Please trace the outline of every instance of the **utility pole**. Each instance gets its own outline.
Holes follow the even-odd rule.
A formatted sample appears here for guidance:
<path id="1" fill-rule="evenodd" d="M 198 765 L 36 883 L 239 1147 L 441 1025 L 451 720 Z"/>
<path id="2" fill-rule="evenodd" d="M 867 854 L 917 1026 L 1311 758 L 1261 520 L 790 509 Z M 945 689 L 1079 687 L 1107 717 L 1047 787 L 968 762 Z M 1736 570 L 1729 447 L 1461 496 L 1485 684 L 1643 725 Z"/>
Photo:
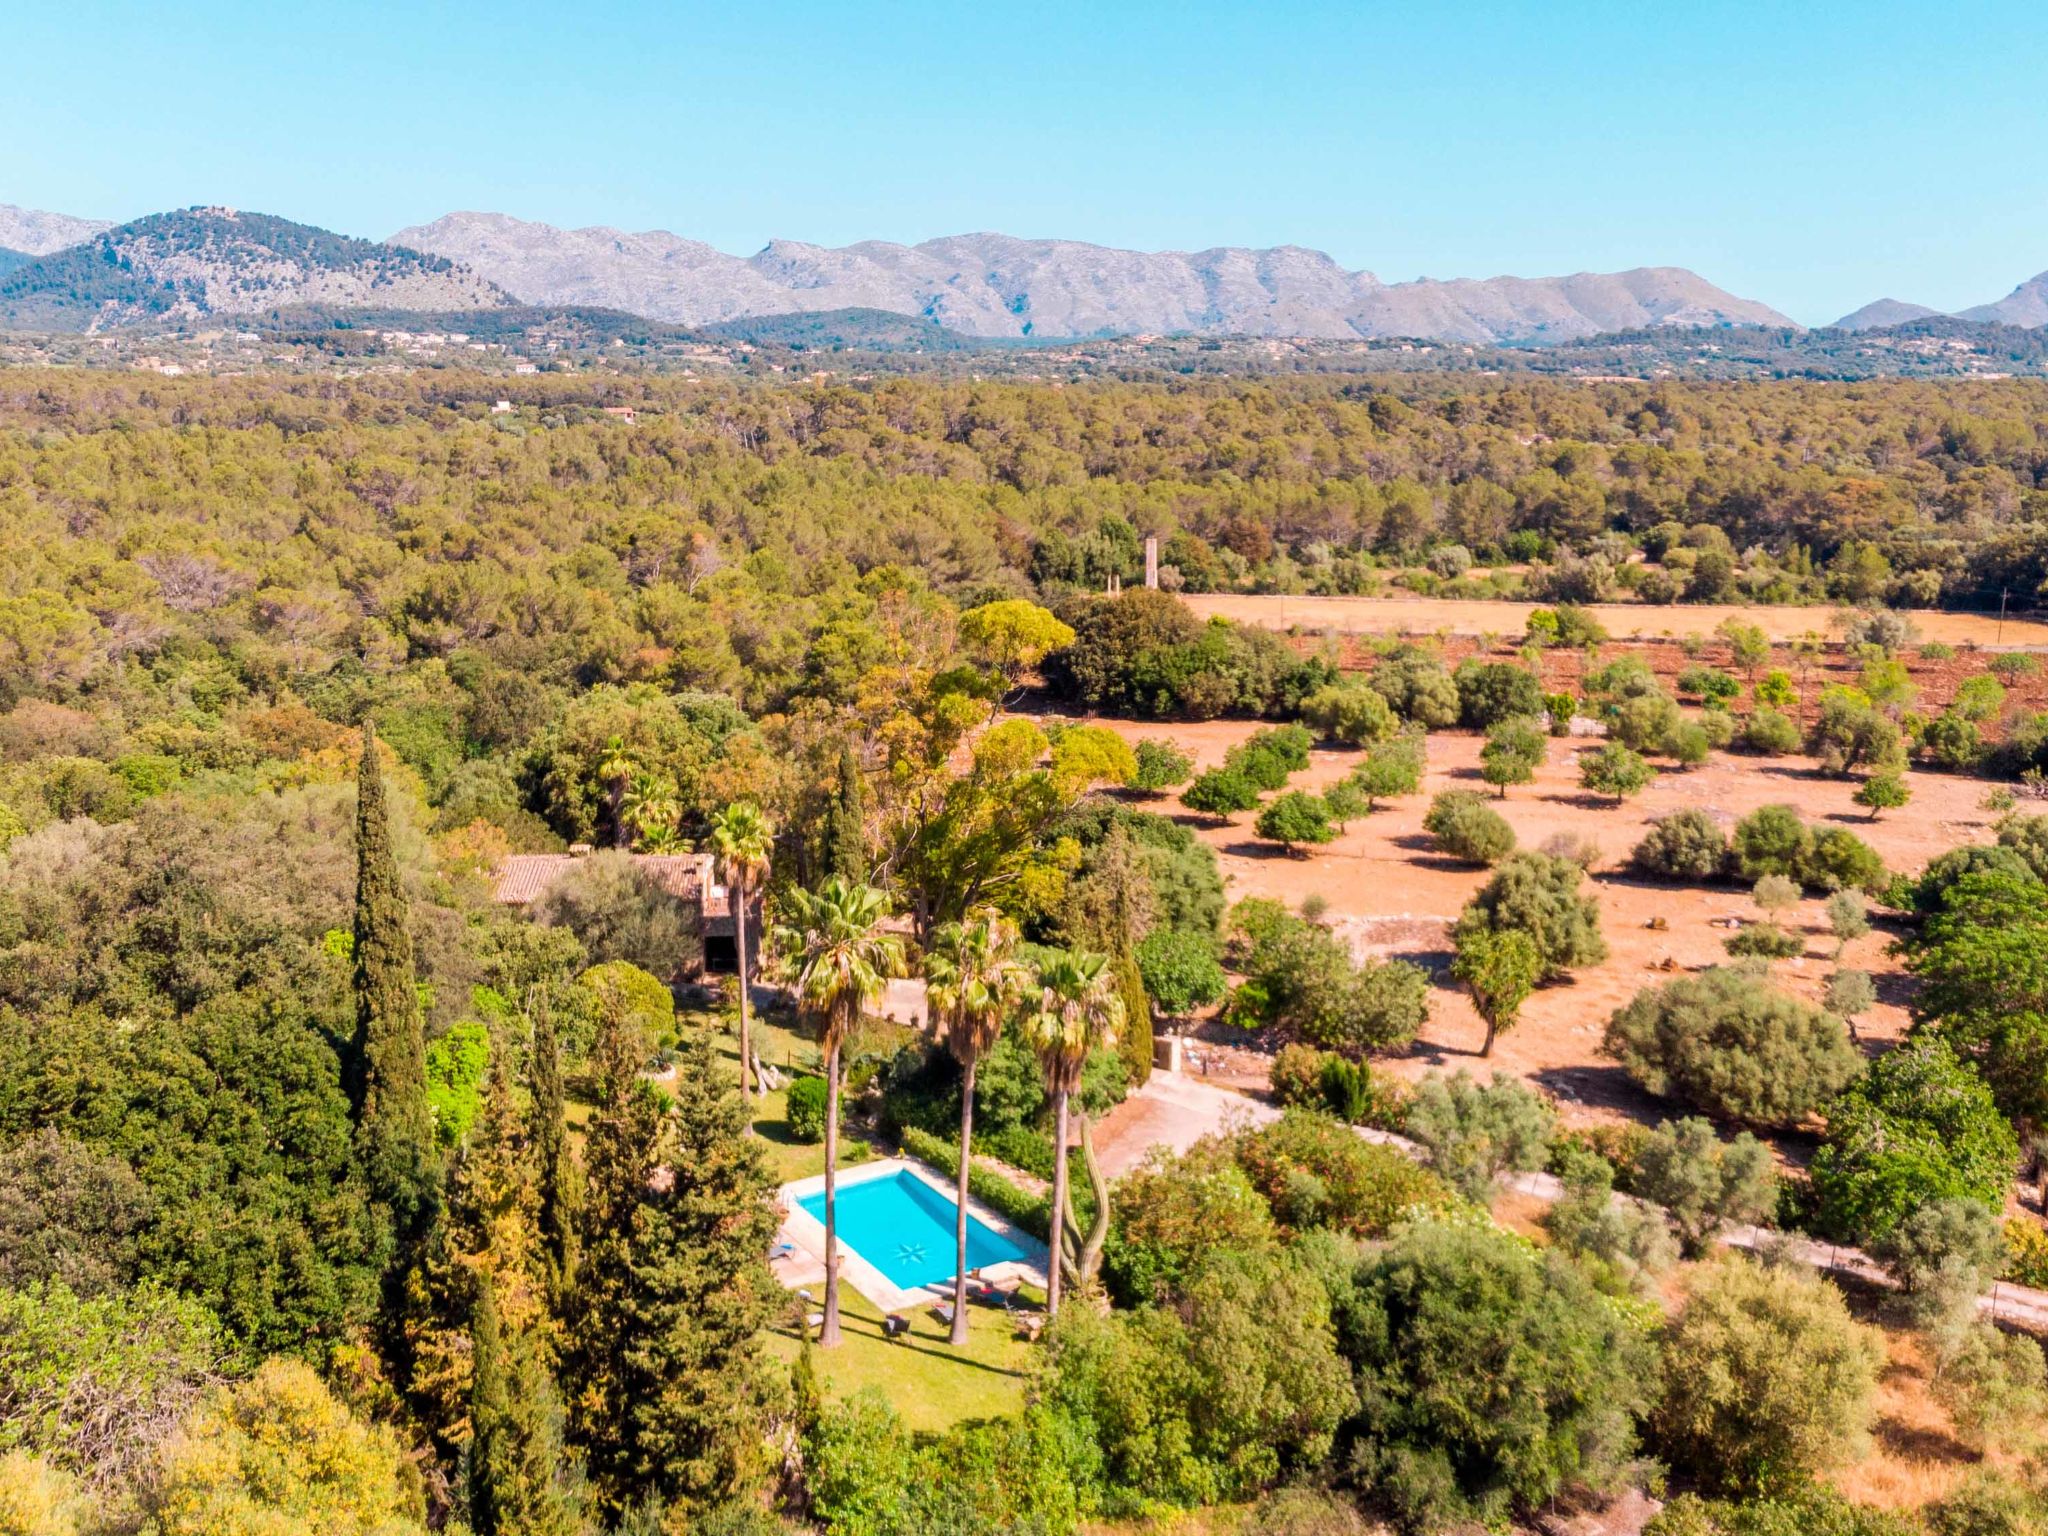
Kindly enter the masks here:
<path id="1" fill-rule="evenodd" d="M 2002 643 L 2002 630 L 2006 615 L 2007 600 L 2009 596 L 2009 588 L 2002 588 L 1999 618 L 1995 635 L 1995 643 Z"/>

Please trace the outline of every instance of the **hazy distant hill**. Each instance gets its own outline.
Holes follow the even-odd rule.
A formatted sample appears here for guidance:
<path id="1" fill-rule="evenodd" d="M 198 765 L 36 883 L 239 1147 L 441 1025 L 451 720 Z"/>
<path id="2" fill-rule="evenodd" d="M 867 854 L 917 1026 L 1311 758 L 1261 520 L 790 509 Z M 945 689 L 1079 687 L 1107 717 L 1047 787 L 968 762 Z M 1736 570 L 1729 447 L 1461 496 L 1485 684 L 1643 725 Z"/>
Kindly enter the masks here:
<path id="1" fill-rule="evenodd" d="M 78 244 L 111 227 L 111 221 L 84 219 L 62 214 L 27 209 L 9 204 L 0 204 L 0 249 L 35 257 L 48 254 Z"/>
<path id="2" fill-rule="evenodd" d="M 662 231 L 631 234 L 608 228 L 563 230 L 494 213 L 459 213 L 397 233 L 393 240 L 467 264 L 528 304 L 601 304 L 695 326 L 760 315 L 866 309 L 920 316 L 951 330 L 987 338 L 1047 338 L 1184 332 L 1284 337 L 1421 336 L 1474 342 L 1563 340 L 1622 328 L 1657 325 L 1792 324 L 1765 305 L 1733 297 L 1683 269 L 1660 268 L 1559 278 L 1385 284 L 1370 272 L 1349 272 L 1322 253 L 1295 247 L 1145 253 L 1059 240 L 1028 240 L 990 233 L 948 237 L 910 246 L 872 240 L 838 249 L 778 240 L 746 259 Z"/>
<path id="3" fill-rule="evenodd" d="M 0 277 L 4 277 L 9 273 L 37 259 L 25 252 L 0 247 Z"/>
<path id="4" fill-rule="evenodd" d="M 1865 305 L 1835 322 L 1832 329 L 1851 331 L 1867 331 L 1907 324 L 1939 315 L 1939 311 L 1917 304 L 1886 298 Z"/>
<path id="5" fill-rule="evenodd" d="M 2011 294 L 1996 302 L 1975 307 L 1959 312 L 1962 319 L 2004 324 L 2031 328 L 2048 324 L 2048 272 L 2043 272 L 2016 287 Z"/>
<path id="6" fill-rule="evenodd" d="M 298 306 L 357 307 L 448 311 L 498 307 L 512 302 L 498 287 L 440 256 L 347 237 L 275 217 L 214 207 L 154 215 L 96 233 L 83 243 L 41 257 L 0 277 L 0 323 L 19 330 L 85 330 L 143 322 L 266 312 Z"/>

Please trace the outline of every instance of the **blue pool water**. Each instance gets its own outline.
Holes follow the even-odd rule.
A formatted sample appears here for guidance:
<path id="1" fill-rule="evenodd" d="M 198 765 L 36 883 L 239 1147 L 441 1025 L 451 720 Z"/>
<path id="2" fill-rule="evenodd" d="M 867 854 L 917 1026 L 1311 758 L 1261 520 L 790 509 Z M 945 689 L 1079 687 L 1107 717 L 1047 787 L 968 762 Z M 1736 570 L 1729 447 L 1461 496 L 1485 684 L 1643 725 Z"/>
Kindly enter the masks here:
<path id="1" fill-rule="evenodd" d="M 840 1242 L 876 1268 L 898 1289 L 909 1290 L 951 1280 L 954 1275 L 956 1206 L 953 1201 L 905 1170 L 890 1175 L 839 1186 L 837 1193 L 837 1235 Z M 1009 1239 L 989 1228 L 969 1213 L 967 1269 L 1026 1258 L 1025 1252 Z M 823 1223 L 825 1198 L 821 1191 L 798 1201 L 805 1211 Z"/>

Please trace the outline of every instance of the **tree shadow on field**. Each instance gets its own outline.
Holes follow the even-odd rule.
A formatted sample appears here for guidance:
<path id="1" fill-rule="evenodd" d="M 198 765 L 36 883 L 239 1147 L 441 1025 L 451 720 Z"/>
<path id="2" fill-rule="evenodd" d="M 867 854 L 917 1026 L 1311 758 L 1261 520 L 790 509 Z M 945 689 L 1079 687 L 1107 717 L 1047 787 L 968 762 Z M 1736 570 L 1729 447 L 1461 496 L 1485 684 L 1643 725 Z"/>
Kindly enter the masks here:
<path id="1" fill-rule="evenodd" d="M 1306 852 L 1290 853 L 1287 848 L 1278 843 L 1257 839 L 1247 839 L 1223 844 L 1219 851 L 1225 854 L 1253 860 L 1288 861 L 1307 862 Z"/>
<path id="2" fill-rule="evenodd" d="M 1531 1074 L 1531 1080 L 1562 1102 L 1615 1110 L 1644 1123 L 1653 1124 L 1670 1113 L 1660 1101 L 1633 1082 L 1621 1066 L 1604 1062 L 1542 1068 Z"/>
<path id="3" fill-rule="evenodd" d="M 1428 834 L 1419 832 L 1396 835 L 1389 840 L 1392 845 L 1411 855 L 1405 862 L 1417 868 L 1452 873 L 1475 873 L 1483 870 L 1485 866 L 1454 858 L 1440 850 L 1434 838 Z"/>

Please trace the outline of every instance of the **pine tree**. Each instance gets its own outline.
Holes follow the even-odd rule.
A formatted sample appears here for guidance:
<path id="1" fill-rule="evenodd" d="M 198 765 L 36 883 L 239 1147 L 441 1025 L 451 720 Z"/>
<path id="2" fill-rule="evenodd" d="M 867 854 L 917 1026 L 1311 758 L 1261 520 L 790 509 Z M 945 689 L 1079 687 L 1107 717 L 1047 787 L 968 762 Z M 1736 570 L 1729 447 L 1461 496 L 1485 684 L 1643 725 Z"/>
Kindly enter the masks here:
<path id="1" fill-rule="evenodd" d="M 408 1398 L 421 1422 L 446 1449 L 461 1444 L 472 1394 L 471 1336 L 479 1287 L 489 1288 L 497 1321 L 511 1334 L 547 1329 L 549 1322 L 544 1266 L 535 1220 L 537 1201 L 525 1126 L 514 1102 L 505 1041 L 494 1036 L 481 1113 L 460 1152 L 445 1205 L 445 1218 L 422 1249 L 403 1286 L 402 1308 L 396 1315 L 403 1333 Z"/>
<path id="2" fill-rule="evenodd" d="M 865 884 L 870 872 L 864 825 L 864 801 L 862 783 L 854 748 L 850 742 L 842 747 L 836 789 L 823 824 L 821 868 L 816 872 L 819 881 L 836 874 L 850 883 Z"/>
<path id="3" fill-rule="evenodd" d="M 556 1390 L 528 1337 L 503 1325 L 493 1285 L 487 1277 L 479 1285 L 471 1322 L 473 1374 L 468 1408 L 472 1431 L 469 1461 L 470 1526 L 476 1536 L 570 1536 L 582 1527 L 576 1499 L 564 1476 L 560 1410 Z"/>
<path id="4" fill-rule="evenodd" d="M 439 1172 L 433 1115 L 426 1096 L 425 1053 L 407 905 L 396 860 L 373 726 L 366 720 L 358 775 L 357 876 L 353 954 L 357 1019 L 351 1075 L 355 1098 L 357 1146 L 373 1197 L 390 1210 L 401 1238 L 418 1236 L 431 1221 Z"/>
<path id="5" fill-rule="evenodd" d="M 527 1062 L 529 1094 L 528 1127 L 537 1200 L 535 1220 L 551 1309 L 560 1318 L 574 1285 L 577 1262 L 577 1225 L 582 1202 L 582 1172 L 567 1145 L 563 1087 L 559 1045 L 550 1003 L 544 988 L 536 986 L 531 1013 L 532 1033 Z"/>
<path id="6" fill-rule="evenodd" d="M 688 1509 L 726 1501 L 758 1475 L 761 1451 L 758 1336 L 777 1299 L 763 1257 L 774 1227 L 769 1178 L 757 1140 L 744 1135 L 745 1115 L 737 1095 L 714 1071 L 707 1040 L 696 1040 L 680 1065 L 675 1106 L 665 1108 L 638 1071 L 643 1052 L 630 1023 L 608 1009 L 595 1051 L 600 1103 L 587 1132 L 589 1195 L 582 1226 L 584 1246 L 566 1372 L 574 1409 L 574 1430 L 606 1507 L 616 1514 L 651 1500 Z"/>
<path id="7" fill-rule="evenodd" d="M 631 1361 L 634 1379 L 628 1419 L 641 1456 L 664 1500 L 697 1510 L 754 1487 L 763 1471 L 761 1422 L 763 1371 L 757 1340 L 781 1298 L 764 1260 L 776 1223 L 771 1200 L 773 1186 L 758 1139 L 747 1136 L 744 1104 L 716 1070 L 707 1037 L 700 1035 L 682 1053 L 667 1143 L 673 1179 L 653 1192 L 644 1240 L 635 1256 Z"/>
<path id="8" fill-rule="evenodd" d="M 625 1322 L 632 1304 L 634 1258 L 644 1237 L 650 1183 L 655 1175 L 661 1115 L 654 1089 L 639 1075 L 645 1048 L 638 1029 L 613 996 L 604 997 L 592 1057 L 597 1103 L 585 1130 L 584 1159 L 587 1180 L 579 1227 L 579 1255 L 563 1373 L 572 1408 L 571 1430 L 607 1503 L 615 1511 L 630 1504 L 643 1479 L 625 1421 L 631 1392 Z"/>

